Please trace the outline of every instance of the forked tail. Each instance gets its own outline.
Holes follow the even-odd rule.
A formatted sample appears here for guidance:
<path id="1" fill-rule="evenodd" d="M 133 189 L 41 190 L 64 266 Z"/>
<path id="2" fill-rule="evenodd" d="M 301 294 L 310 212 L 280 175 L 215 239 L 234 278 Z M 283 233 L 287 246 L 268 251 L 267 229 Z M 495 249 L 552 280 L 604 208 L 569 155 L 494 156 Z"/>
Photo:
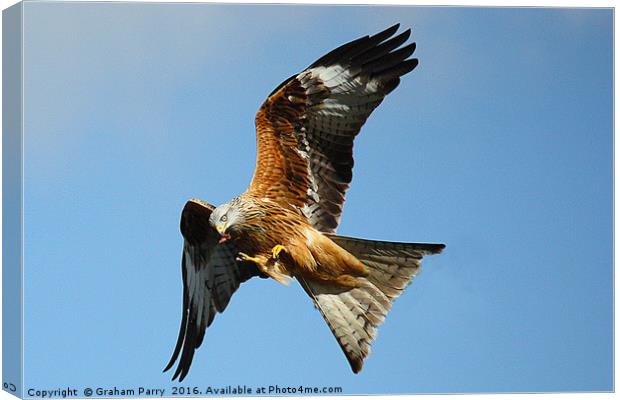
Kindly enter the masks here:
<path id="1" fill-rule="evenodd" d="M 361 285 L 355 288 L 344 288 L 306 279 L 299 277 L 301 285 L 313 300 L 316 307 L 321 313 L 341 347 L 355 373 L 359 372 L 362 368 L 364 360 L 370 352 L 370 347 L 377 334 L 377 328 L 384 320 L 394 301 L 402 292 L 419 270 L 423 256 L 440 253 L 446 245 L 440 244 L 400 243 L 359 239 L 329 234 L 328 236 L 337 244 L 355 256 L 368 267 L 369 275 L 360 279 Z"/>

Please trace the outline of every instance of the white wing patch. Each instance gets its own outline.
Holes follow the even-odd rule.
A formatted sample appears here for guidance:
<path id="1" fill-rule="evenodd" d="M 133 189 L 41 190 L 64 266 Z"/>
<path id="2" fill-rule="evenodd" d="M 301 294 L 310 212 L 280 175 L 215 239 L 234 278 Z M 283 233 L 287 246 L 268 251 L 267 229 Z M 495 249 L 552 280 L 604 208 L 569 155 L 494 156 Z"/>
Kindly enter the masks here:
<path id="1" fill-rule="evenodd" d="M 346 192 L 352 179 L 353 158 L 352 153 L 354 139 L 373 110 L 380 104 L 384 97 L 398 85 L 399 77 L 413 70 L 417 64 L 417 59 L 407 59 L 416 47 L 412 44 L 398 49 L 410 36 L 409 30 L 393 37 L 399 26 L 394 26 L 376 35 L 359 39 L 341 47 L 323 57 L 295 77 L 305 91 L 305 113 L 297 123 L 296 133 L 300 155 L 308 162 L 309 189 L 307 203 L 301 210 L 315 228 L 323 232 L 333 233 L 339 223 Z"/>

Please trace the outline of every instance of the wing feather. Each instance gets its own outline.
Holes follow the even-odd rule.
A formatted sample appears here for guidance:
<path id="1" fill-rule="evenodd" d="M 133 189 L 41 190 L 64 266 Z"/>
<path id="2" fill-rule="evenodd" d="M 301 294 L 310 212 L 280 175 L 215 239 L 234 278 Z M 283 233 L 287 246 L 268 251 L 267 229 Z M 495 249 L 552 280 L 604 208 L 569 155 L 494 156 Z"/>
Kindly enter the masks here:
<path id="1" fill-rule="evenodd" d="M 260 276 L 259 271 L 253 263 L 239 262 L 235 260 L 237 252 L 232 243 L 218 244 L 219 234 L 207 223 L 214 207 L 208 203 L 197 200 L 189 200 L 183 210 L 181 220 L 181 231 L 184 237 L 182 261 L 183 295 L 181 323 L 177 340 L 172 356 L 164 371 L 169 370 L 179 360 L 178 364 L 172 379 L 178 378 L 181 382 L 188 373 L 196 349 L 201 346 L 207 329 L 213 321 L 216 314 L 225 310 L 233 294 L 242 283 L 254 276 Z"/>
<path id="2" fill-rule="evenodd" d="M 303 71 L 280 84 L 263 103 L 256 116 L 257 144 L 257 160 L 255 172 L 248 191 L 260 197 L 267 197 L 282 204 L 301 209 L 314 227 L 324 232 L 334 232 L 339 223 L 346 192 L 352 179 L 353 159 L 353 141 L 372 112 L 392 90 L 398 86 L 400 77 L 414 69 L 419 61 L 408 58 L 415 52 L 415 42 L 401 47 L 409 38 L 412 31 L 408 30 L 394 36 L 399 28 L 397 24 L 375 35 L 363 37 L 339 47 L 320 58 Z"/>

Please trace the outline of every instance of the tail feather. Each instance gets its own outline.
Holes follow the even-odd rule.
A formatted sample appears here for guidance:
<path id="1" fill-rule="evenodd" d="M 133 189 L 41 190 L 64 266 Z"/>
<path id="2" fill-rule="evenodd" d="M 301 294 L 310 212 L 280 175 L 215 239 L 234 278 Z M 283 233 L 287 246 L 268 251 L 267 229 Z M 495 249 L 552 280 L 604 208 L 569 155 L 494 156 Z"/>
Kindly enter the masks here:
<path id="1" fill-rule="evenodd" d="M 377 334 L 377 328 L 384 320 L 394 301 L 402 292 L 420 269 L 421 260 L 425 255 L 438 254 L 445 246 L 440 244 L 399 243 L 359 239 L 329 234 L 330 239 L 356 257 L 368 267 L 369 275 L 359 279 L 360 285 L 354 288 L 345 288 L 299 277 L 301 285 L 311 298 L 332 331 L 355 373 L 361 371 L 365 358 L 370 354 L 370 347 Z"/>

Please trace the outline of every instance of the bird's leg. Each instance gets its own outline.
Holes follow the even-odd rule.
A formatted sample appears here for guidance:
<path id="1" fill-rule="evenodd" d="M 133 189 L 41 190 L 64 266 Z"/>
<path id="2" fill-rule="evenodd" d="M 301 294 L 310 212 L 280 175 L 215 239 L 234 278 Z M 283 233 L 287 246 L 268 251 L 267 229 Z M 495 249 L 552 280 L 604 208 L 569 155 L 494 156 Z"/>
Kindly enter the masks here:
<path id="1" fill-rule="evenodd" d="M 278 260 L 282 251 L 286 251 L 286 250 L 285 246 L 278 244 L 272 248 L 272 257 L 274 260 Z"/>
<path id="2" fill-rule="evenodd" d="M 238 260 L 236 261 L 248 261 L 253 262 L 258 265 L 259 265 L 259 267 L 262 262 L 259 258 L 250 256 L 245 253 L 241 252 L 239 252 L 236 259 Z"/>
<path id="3" fill-rule="evenodd" d="M 274 260 L 262 255 L 255 257 L 250 256 L 245 253 L 239 252 L 237 258 L 238 261 L 249 261 L 255 263 L 259 270 L 270 277 L 279 282 L 283 284 L 287 285 L 288 283 L 289 276 L 278 271 L 277 264 Z"/>

